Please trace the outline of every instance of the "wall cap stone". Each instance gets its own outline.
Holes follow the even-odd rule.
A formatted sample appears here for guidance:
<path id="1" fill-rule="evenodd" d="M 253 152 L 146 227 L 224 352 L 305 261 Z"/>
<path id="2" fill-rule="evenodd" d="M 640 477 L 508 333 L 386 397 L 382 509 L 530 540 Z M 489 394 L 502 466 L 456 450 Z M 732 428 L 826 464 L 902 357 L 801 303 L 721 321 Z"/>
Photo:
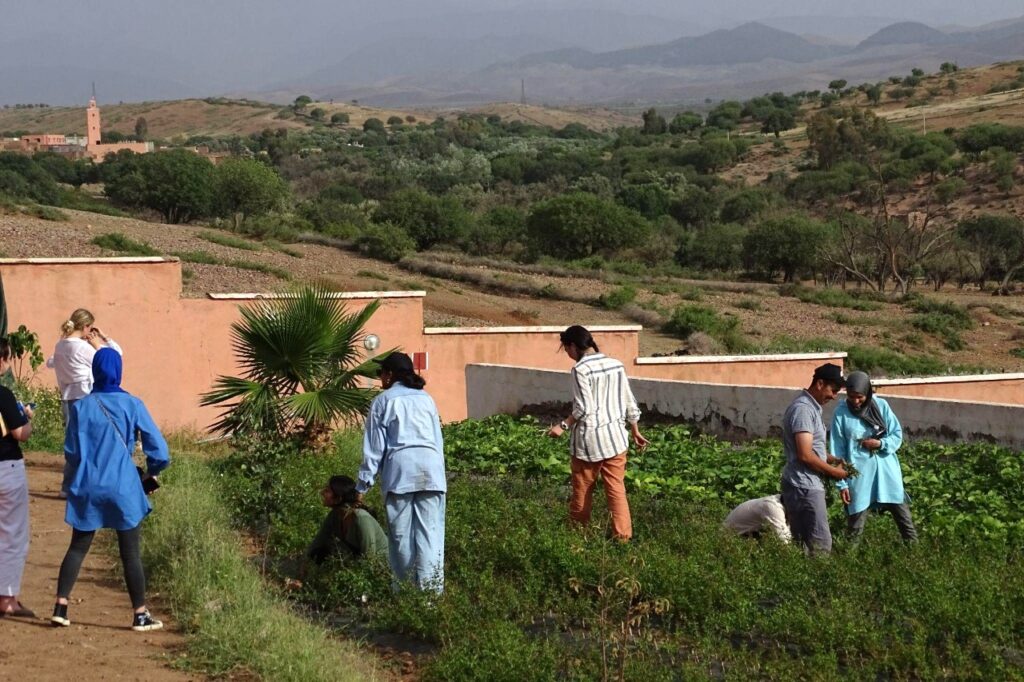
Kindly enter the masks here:
<path id="1" fill-rule="evenodd" d="M 1003 373 L 999 374 L 951 375 L 930 377 L 879 379 L 872 379 L 872 385 L 876 387 L 885 386 L 897 386 L 931 384 L 966 383 L 1017 380 L 1024 380 L 1024 373 Z"/>
<path id="2" fill-rule="evenodd" d="M 18 264 L 41 265 L 66 264 L 123 264 L 146 263 L 171 263 L 180 261 L 175 257 L 145 256 L 137 256 L 135 257 L 95 257 L 63 258 L 0 258 L 0 265 L 14 265 Z"/>
<path id="3" fill-rule="evenodd" d="M 533 333 L 562 333 L 566 327 L 560 326 L 514 326 L 512 327 L 430 327 L 424 328 L 424 334 L 431 335 L 458 334 L 470 334 Z M 639 332 L 643 329 L 641 325 L 606 325 L 604 326 L 586 326 L 588 330 L 592 332 Z"/>
<path id="4" fill-rule="evenodd" d="M 636 358 L 635 365 L 703 364 L 734 362 L 795 361 L 843 359 L 847 357 L 847 352 L 823 352 L 821 353 L 767 354 L 763 355 L 720 355 L 716 356 L 700 355 L 684 356 L 644 357 Z"/>
<path id="5" fill-rule="evenodd" d="M 359 292 L 332 292 L 330 298 L 345 299 L 373 299 L 396 298 L 422 298 L 426 296 L 426 291 L 361 291 Z M 215 300 L 245 300 L 280 299 L 294 297 L 294 294 L 280 293 L 208 293 L 207 298 Z"/>

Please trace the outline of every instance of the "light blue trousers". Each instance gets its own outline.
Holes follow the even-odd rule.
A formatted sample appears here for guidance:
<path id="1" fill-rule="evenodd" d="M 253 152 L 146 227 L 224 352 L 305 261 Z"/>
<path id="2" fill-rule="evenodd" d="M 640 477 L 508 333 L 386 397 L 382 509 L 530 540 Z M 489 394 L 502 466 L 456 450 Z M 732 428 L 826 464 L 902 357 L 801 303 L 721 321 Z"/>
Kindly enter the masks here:
<path id="1" fill-rule="evenodd" d="M 389 528 L 389 558 L 391 567 L 397 581 L 410 581 L 419 589 L 442 593 L 444 580 L 444 545 L 446 494 L 442 492 L 425 491 L 401 494 L 387 493 L 385 504 Z"/>

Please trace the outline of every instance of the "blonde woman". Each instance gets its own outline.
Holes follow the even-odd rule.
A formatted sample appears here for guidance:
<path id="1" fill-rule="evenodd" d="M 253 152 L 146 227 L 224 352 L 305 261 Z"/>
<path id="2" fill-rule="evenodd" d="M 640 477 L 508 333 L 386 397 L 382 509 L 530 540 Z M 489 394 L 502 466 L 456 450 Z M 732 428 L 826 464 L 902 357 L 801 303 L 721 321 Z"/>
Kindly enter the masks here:
<path id="1" fill-rule="evenodd" d="M 61 400 L 62 417 L 66 426 L 71 407 L 76 401 L 90 394 L 93 384 L 92 362 L 95 354 L 100 348 L 108 347 L 123 355 L 121 347 L 94 324 L 95 320 L 91 312 L 85 309 L 76 309 L 60 327 L 61 338 L 57 343 L 53 354 L 47 361 L 47 367 L 55 369 Z M 61 496 L 66 497 L 69 480 L 66 466 L 61 488 Z"/>

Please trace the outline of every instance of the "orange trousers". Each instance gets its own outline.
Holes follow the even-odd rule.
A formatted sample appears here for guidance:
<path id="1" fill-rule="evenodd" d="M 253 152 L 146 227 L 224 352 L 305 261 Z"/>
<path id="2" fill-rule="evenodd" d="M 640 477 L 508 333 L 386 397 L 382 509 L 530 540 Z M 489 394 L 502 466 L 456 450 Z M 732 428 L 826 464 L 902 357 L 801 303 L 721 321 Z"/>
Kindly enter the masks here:
<path id="1" fill-rule="evenodd" d="M 572 521 L 583 524 L 588 523 L 591 519 L 593 491 L 599 477 L 603 480 L 607 501 L 607 505 L 611 516 L 613 536 L 626 541 L 632 537 L 632 523 L 624 483 L 624 477 L 626 465 L 626 452 L 612 458 L 598 462 L 589 462 L 573 457 L 571 461 L 571 494 L 569 514 Z"/>

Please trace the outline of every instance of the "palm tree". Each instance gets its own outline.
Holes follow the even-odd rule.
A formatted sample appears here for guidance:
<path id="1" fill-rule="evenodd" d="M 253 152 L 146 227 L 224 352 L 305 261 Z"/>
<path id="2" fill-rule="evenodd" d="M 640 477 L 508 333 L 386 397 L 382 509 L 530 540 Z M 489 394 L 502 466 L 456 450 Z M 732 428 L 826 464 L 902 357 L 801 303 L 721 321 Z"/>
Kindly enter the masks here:
<path id="1" fill-rule="evenodd" d="M 241 377 L 219 376 L 213 389 L 202 396 L 201 404 L 205 406 L 220 405 L 226 407 L 212 429 L 229 434 L 298 434 L 307 445 L 327 435 L 333 426 L 363 414 L 377 390 L 360 385 L 360 378 L 377 376 L 378 361 L 388 354 L 363 359 L 358 348 L 364 336 L 364 326 L 380 306 L 377 300 L 356 313 L 347 313 L 342 301 L 329 290 L 319 286 L 303 286 L 294 293 L 273 299 L 263 299 L 240 309 L 242 319 L 232 325 L 232 345 L 245 374 Z"/>

